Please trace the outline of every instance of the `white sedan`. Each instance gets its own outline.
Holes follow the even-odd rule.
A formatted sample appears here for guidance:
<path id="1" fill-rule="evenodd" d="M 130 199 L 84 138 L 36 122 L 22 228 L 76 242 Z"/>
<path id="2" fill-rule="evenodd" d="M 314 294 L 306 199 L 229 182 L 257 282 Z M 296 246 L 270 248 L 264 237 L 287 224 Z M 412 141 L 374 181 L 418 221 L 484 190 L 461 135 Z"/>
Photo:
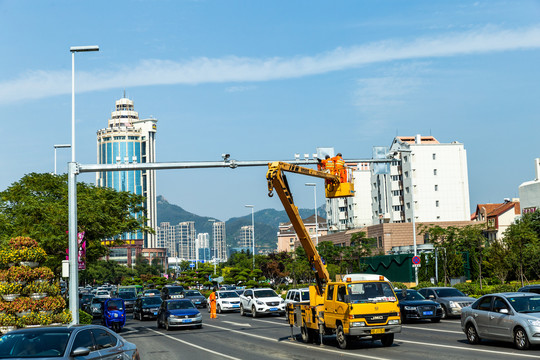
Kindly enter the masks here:
<path id="1" fill-rule="evenodd" d="M 239 296 L 236 291 L 216 291 L 216 310 L 218 314 L 224 311 L 235 311 L 240 309 L 240 300 Z M 208 310 L 210 313 L 210 303 L 207 299 L 208 305 Z"/>

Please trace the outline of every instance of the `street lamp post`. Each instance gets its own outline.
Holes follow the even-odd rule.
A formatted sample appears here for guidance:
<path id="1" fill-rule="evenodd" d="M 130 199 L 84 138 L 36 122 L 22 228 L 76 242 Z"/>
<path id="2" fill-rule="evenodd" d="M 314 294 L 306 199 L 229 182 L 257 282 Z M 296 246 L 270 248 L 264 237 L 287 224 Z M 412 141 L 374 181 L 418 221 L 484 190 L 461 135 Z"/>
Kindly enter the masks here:
<path id="1" fill-rule="evenodd" d="M 68 205 L 69 211 L 68 222 L 69 240 L 68 244 L 69 262 L 69 306 L 72 316 L 72 324 L 79 324 L 79 314 L 78 279 L 78 240 L 76 201 L 76 188 L 77 181 L 76 177 L 77 171 L 77 165 L 75 161 L 75 52 L 99 51 L 99 46 L 76 46 L 69 49 L 72 54 L 72 140 L 71 144 L 72 158 L 68 166 L 69 173 L 68 180 Z"/>
<path id="2" fill-rule="evenodd" d="M 316 245 L 318 245 L 318 236 L 319 238 L 318 229 L 318 224 L 317 205 L 317 199 L 316 192 L 317 184 L 315 183 L 305 183 L 306 186 L 312 186 L 314 190 L 314 198 L 315 214 L 315 218 L 316 230 L 315 235 L 316 241 Z"/>
<path id="3" fill-rule="evenodd" d="M 252 244 L 253 262 L 253 271 L 255 267 L 255 246 L 254 227 L 254 205 L 245 205 L 245 207 L 250 208 L 251 208 L 252 216 Z"/>
<path id="4" fill-rule="evenodd" d="M 72 146 L 69 144 L 55 144 L 54 146 L 53 144 L 54 150 L 54 175 L 58 174 L 57 173 L 57 149 L 60 148 L 69 148 Z"/>

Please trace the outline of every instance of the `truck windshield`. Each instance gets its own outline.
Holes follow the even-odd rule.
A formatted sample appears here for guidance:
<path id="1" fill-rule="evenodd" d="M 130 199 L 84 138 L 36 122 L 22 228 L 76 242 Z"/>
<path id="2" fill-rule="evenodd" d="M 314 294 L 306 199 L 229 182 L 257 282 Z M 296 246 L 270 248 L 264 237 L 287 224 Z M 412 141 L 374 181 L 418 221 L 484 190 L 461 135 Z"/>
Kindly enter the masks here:
<path id="1" fill-rule="evenodd" d="M 350 303 L 375 302 L 395 302 L 396 298 L 394 293 L 391 287 L 388 283 L 384 282 L 369 282 L 367 283 L 355 283 L 347 285 Z"/>

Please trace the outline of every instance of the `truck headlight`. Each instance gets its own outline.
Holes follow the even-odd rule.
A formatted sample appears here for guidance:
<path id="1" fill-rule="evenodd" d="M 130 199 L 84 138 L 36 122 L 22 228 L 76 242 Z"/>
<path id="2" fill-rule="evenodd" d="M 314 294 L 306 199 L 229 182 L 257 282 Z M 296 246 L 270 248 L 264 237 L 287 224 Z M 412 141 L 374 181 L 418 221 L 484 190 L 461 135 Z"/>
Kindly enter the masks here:
<path id="1" fill-rule="evenodd" d="M 354 322 L 350 322 L 350 325 L 353 327 L 365 327 L 366 325 L 367 324 L 363 321 L 358 321 Z"/>
<path id="2" fill-rule="evenodd" d="M 398 325 L 400 322 L 400 320 L 389 320 L 388 323 L 388 325 Z"/>

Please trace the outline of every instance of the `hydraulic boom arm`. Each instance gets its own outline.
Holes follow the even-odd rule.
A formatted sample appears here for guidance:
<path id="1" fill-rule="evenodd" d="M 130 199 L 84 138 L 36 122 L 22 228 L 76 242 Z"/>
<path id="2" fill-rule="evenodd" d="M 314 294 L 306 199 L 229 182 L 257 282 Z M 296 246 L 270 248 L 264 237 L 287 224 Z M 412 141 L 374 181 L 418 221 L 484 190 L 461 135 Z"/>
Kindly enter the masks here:
<path id="1" fill-rule="evenodd" d="M 329 274 L 314 244 L 309 235 L 299 214 L 297 206 L 294 205 L 293 198 L 283 171 L 291 172 L 311 176 L 327 179 L 327 187 L 336 188 L 340 185 L 339 176 L 316 170 L 282 162 L 274 162 L 269 164 L 269 169 L 267 173 L 269 196 L 273 196 L 274 188 L 283 205 L 297 235 L 305 251 L 309 261 L 316 271 L 316 278 L 319 295 L 323 293 L 324 283 L 329 281 Z"/>

